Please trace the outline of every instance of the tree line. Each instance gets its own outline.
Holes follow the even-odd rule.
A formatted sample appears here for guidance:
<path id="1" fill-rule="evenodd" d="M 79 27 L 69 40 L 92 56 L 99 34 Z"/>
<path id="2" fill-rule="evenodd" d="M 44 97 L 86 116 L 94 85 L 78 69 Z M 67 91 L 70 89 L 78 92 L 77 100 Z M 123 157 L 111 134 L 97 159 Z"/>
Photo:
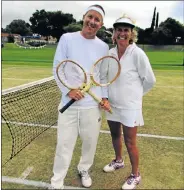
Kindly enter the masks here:
<path id="1" fill-rule="evenodd" d="M 46 37 L 51 36 L 56 38 L 58 42 L 61 35 L 67 32 L 73 32 L 81 30 L 83 21 L 82 20 L 78 21 L 74 18 L 72 14 L 68 13 L 64 13 L 61 11 L 46 11 L 43 9 L 41 10 L 36 10 L 29 19 L 31 24 L 27 23 L 23 20 L 19 19 L 17 20 L 13 20 L 9 25 L 8 24 L 4 30 L 2 27 L 2 32 L 6 32 L 10 34 L 14 33 L 19 34 L 22 36 L 29 36 L 35 33 L 39 34 Z M 156 6 L 154 9 L 152 21 L 149 28 L 143 29 L 139 27 L 135 27 L 138 33 L 138 44 L 144 44 L 163 45 L 180 44 L 184 44 L 184 25 L 174 19 L 170 17 L 165 20 L 158 25 L 159 17 L 159 12 L 156 13 Z M 113 28 L 107 28 L 104 26 L 98 31 L 97 36 L 110 45 L 112 43 L 111 36 L 107 31 L 112 32 Z"/>

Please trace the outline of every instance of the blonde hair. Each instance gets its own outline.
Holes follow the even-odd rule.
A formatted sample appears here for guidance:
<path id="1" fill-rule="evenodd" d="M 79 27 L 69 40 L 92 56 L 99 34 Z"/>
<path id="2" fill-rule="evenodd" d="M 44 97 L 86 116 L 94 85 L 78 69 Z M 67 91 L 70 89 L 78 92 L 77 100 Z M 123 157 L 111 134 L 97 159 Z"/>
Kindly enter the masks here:
<path id="1" fill-rule="evenodd" d="M 132 28 L 131 30 L 132 34 L 130 41 L 129 39 L 129 44 L 133 44 L 131 43 L 136 42 L 138 41 L 138 34 L 136 30 L 134 29 L 136 28 Z M 127 18 L 131 20 L 133 24 L 135 24 L 135 20 L 132 19 L 125 14 L 123 16 L 117 19 L 118 20 L 122 18 Z M 113 29 L 112 40 L 113 44 L 116 44 L 115 35 L 115 28 Z"/>

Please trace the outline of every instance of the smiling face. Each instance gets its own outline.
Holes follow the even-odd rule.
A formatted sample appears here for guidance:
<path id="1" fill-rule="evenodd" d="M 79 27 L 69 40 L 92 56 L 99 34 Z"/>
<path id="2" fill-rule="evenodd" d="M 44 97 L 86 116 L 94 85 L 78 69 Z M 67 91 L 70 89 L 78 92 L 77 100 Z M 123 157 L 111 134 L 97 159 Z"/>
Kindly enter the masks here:
<path id="1" fill-rule="evenodd" d="M 103 19 L 100 13 L 94 10 L 91 10 L 89 11 L 84 15 L 83 20 L 83 25 L 82 32 L 81 32 L 84 37 L 90 39 L 94 38 L 95 37 L 98 30 L 102 27 L 103 23 Z"/>
<path id="2" fill-rule="evenodd" d="M 121 46 L 125 46 L 129 45 L 129 42 L 132 37 L 132 28 L 129 26 L 123 25 L 119 25 L 121 26 L 117 26 L 115 29 L 115 33 L 114 38 L 115 39 L 117 44 Z"/>

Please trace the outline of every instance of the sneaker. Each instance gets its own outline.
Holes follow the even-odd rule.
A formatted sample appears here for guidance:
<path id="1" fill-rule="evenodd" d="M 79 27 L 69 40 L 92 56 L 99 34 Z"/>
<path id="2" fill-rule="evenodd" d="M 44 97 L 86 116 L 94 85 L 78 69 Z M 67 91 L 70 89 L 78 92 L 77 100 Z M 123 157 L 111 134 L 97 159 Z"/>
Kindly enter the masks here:
<path id="1" fill-rule="evenodd" d="M 81 181 L 83 186 L 88 188 L 89 187 L 92 185 L 92 180 L 89 174 L 88 175 L 88 171 L 82 170 L 83 171 L 79 171 L 79 176 L 81 177 Z"/>
<path id="2" fill-rule="evenodd" d="M 103 169 L 104 172 L 112 172 L 118 169 L 123 168 L 124 168 L 124 161 L 118 162 L 120 161 L 116 161 L 115 159 L 113 160 L 112 161 L 112 162 L 105 166 Z"/>
<path id="3" fill-rule="evenodd" d="M 122 189 L 126 190 L 124 189 L 128 190 L 135 189 L 138 184 L 140 183 L 141 179 L 140 173 L 139 176 L 134 176 L 136 175 L 131 174 L 127 179 L 125 183 L 123 184 Z"/>

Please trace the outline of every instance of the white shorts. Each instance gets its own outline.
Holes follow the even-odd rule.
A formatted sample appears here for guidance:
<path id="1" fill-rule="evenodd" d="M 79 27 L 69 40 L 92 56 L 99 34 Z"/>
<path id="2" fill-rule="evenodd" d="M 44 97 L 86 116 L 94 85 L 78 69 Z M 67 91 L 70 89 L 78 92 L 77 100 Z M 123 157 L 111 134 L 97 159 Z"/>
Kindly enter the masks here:
<path id="1" fill-rule="evenodd" d="M 112 121 L 116 121 L 121 123 L 125 126 L 129 127 L 142 126 L 144 125 L 144 122 L 142 113 L 142 109 L 140 110 L 131 110 L 116 108 L 111 106 L 113 114 L 112 112 L 112 114 L 108 112 L 106 112 L 106 119 Z"/>

